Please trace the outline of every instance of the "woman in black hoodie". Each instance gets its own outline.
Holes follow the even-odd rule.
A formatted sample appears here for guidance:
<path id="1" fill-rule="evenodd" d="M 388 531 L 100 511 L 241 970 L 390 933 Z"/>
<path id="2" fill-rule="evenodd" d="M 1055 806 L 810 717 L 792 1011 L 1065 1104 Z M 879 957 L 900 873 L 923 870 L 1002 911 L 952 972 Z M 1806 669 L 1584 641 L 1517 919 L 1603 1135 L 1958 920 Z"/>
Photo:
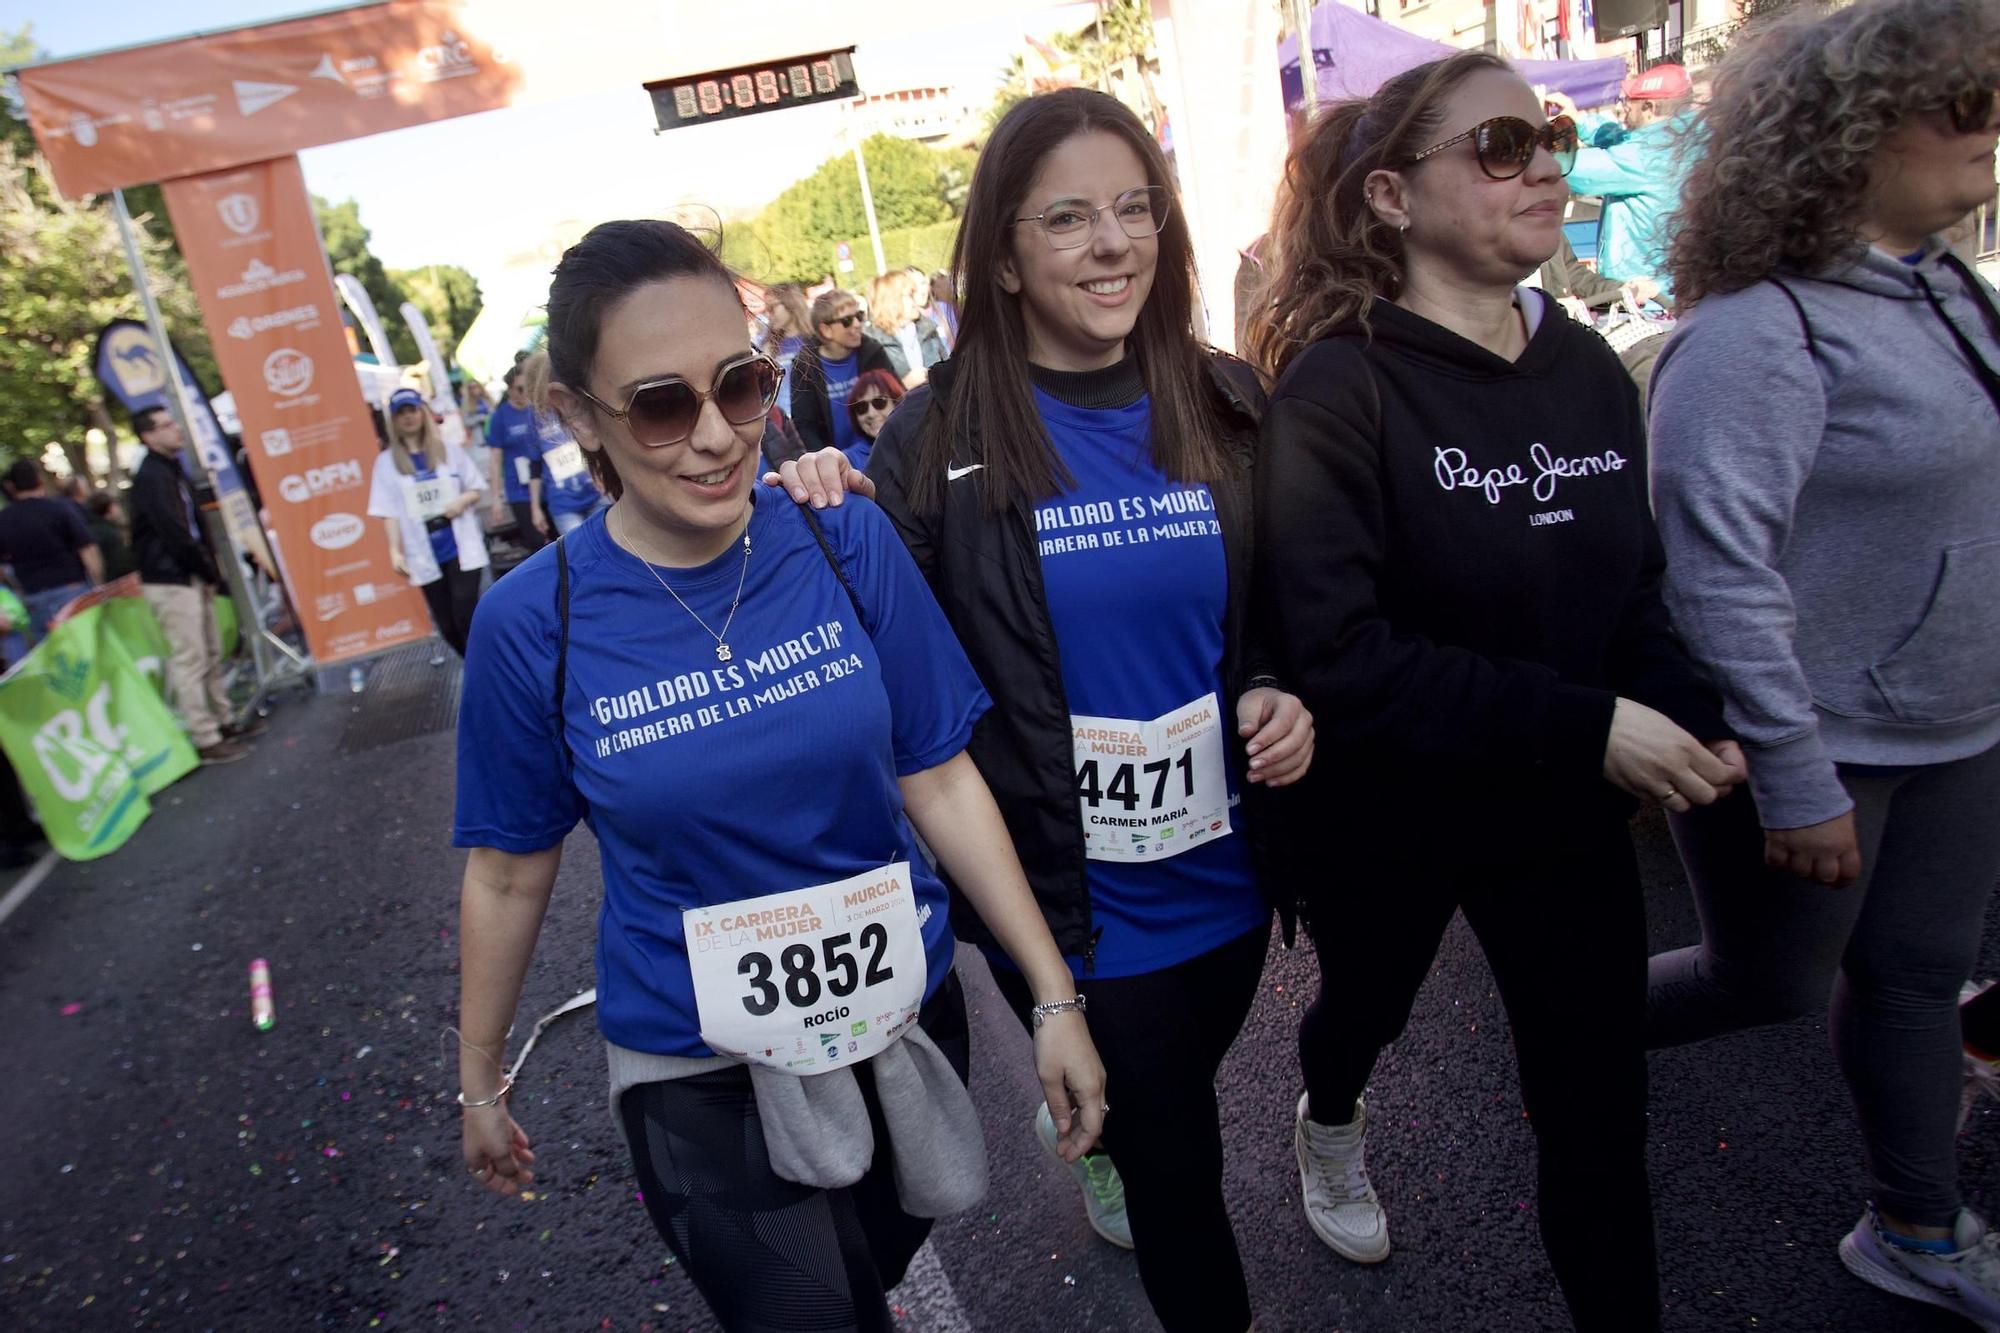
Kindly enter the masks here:
<path id="1" fill-rule="evenodd" d="M 1673 636 L 1658 593 L 1663 561 L 1648 510 L 1643 425 L 1635 390 L 1606 343 L 1518 284 L 1556 252 L 1576 137 L 1502 60 L 1471 52 L 1401 74 L 1369 100 L 1332 107 L 1294 149 L 1275 216 L 1251 354 L 1276 378 L 1257 476 L 1257 595 L 1282 674 L 1296 685 L 1337 759 L 1314 768 L 1303 794 L 1326 810 L 1297 861 L 1322 960 L 1323 990 L 1300 1029 L 1305 1082 L 1295 1133 L 1308 1221 L 1332 1249 L 1362 1263 L 1387 1256 L 1387 1218 L 1365 1172 L 1363 1091 L 1380 1049 L 1398 1037 L 1453 911 L 1462 910 L 1484 949 L 1510 1014 L 1526 1106 L 1537 1136 L 1543 1241 L 1578 1328 L 1626 1333 L 1658 1327 L 1658 1285 L 1644 1152 L 1646 941 L 1641 892 L 1626 825 L 1635 798 L 1679 810 L 1712 801 L 1743 774 L 1713 698 Z"/>

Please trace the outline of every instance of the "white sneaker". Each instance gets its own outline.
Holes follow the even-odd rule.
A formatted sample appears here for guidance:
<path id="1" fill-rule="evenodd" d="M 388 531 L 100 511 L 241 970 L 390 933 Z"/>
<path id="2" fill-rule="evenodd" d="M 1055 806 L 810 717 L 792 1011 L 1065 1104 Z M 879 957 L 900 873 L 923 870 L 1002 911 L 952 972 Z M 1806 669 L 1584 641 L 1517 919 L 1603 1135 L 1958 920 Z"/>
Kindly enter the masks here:
<path id="1" fill-rule="evenodd" d="M 1952 1254 L 1931 1254 L 1899 1246 L 1883 1234 L 1873 1205 L 1838 1247 L 1844 1267 L 1861 1280 L 1893 1294 L 1944 1308 L 1968 1320 L 1987 1333 L 2000 1333 L 2000 1238 L 1971 1210 L 1961 1209 L 1953 1238 L 1956 1249 Z"/>
<path id="2" fill-rule="evenodd" d="M 1364 1265 L 1383 1261 L 1391 1251 L 1386 1212 L 1369 1180 L 1365 1162 L 1366 1117 L 1364 1104 L 1357 1099 L 1351 1124 L 1329 1127 L 1307 1118 L 1307 1096 L 1302 1094 L 1298 1104 L 1295 1125 L 1295 1147 L 1301 1178 L 1302 1199 L 1309 1224 L 1322 1241 L 1343 1257 Z"/>
<path id="3" fill-rule="evenodd" d="M 1974 1107 L 1982 1095 L 2000 1102 L 2000 1060 L 1988 1060 L 1968 1050 L 1964 1050 L 1965 1085 L 1962 1093 L 1959 1131 L 1963 1132 Z M 1968 981 L 1962 988 L 1960 1000 L 1962 1006 L 1985 990 L 1990 983 Z"/>
<path id="4" fill-rule="evenodd" d="M 1063 1163 L 1076 1180 L 1083 1193 L 1089 1225 L 1104 1240 L 1127 1251 L 1134 1248 L 1127 1214 L 1122 1180 L 1107 1154 L 1099 1150 L 1072 1163 Z M 1038 1109 L 1034 1126 L 1037 1136 L 1048 1153 L 1060 1161 L 1058 1132 L 1047 1104 L 1043 1103 Z"/>

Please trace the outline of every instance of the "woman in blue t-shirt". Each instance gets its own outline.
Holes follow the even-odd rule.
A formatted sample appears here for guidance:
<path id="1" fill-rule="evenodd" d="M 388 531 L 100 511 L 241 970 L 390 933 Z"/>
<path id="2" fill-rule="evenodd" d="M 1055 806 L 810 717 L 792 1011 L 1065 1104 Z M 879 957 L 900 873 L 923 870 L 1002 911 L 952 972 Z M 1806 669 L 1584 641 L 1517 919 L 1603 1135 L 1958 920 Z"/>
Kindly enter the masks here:
<path id="1" fill-rule="evenodd" d="M 822 522 L 754 479 L 777 367 L 750 347 L 733 275 L 688 232 L 663 221 L 599 225 L 561 260 L 549 297 L 552 397 L 614 503 L 497 584 L 474 628 L 460 715 L 456 844 L 470 848 L 462 899 L 463 1156 L 472 1176 L 505 1195 L 532 1181 L 533 1150 L 507 1109 L 502 1052 L 566 839 L 579 818 L 597 835 L 604 886 L 596 958 L 599 1025 L 608 1043 L 614 1113 L 628 1138 L 647 1211 L 726 1328 L 892 1328 L 886 1299 L 936 1217 L 969 1206 L 985 1188 L 984 1143 L 964 1088 L 968 1037 L 943 886 L 915 847 L 918 831 L 1021 968 L 1037 1000 L 1036 1065 L 1074 1158 L 1090 1147 L 1104 1119 L 1104 1079 L 1068 969 L 1033 903 L 993 799 L 963 750 L 988 700 L 908 554 L 880 510 L 857 504 Z"/>
<path id="2" fill-rule="evenodd" d="M 998 797 L 1037 898 L 1091 1006 L 1092 1025 L 1120 1104 L 1146 1108 L 1106 1119 L 1104 1158 L 1075 1164 L 1092 1226 L 1108 1241 L 1134 1247 L 1147 1293 L 1165 1329 L 1236 1333 L 1251 1324 L 1250 1301 L 1222 1191 L 1223 1148 L 1213 1079 L 1257 992 L 1272 920 L 1238 802 L 1250 791 L 1294 782 L 1312 758 L 1312 719 L 1264 670 L 1247 623 L 1251 467 L 1260 394 L 1248 368 L 1203 348 L 1193 333 L 1192 249 L 1161 151 L 1129 109 L 1097 92 L 1070 89 L 1021 102 L 997 126 L 975 173 L 952 268 L 965 287 L 957 350 L 898 409 L 877 441 L 868 472 L 995 702 L 973 735 L 969 752 Z M 825 494 L 836 460 L 822 452 L 792 474 L 795 497 Z M 1018 973 L 996 957 L 995 979 L 1024 1016 L 1031 998 Z M 985 940 L 976 922 L 961 921 L 960 935 Z"/>
<path id="3" fill-rule="evenodd" d="M 547 390 L 551 373 L 547 350 L 539 349 L 524 360 L 519 367 L 521 383 L 534 410 L 541 464 L 530 480 L 530 495 L 536 523 L 546 537 L 553 538 L 579 528 L 591 514 L 610 505 L 590 474 L 584 452 L 549 404 Z"/>

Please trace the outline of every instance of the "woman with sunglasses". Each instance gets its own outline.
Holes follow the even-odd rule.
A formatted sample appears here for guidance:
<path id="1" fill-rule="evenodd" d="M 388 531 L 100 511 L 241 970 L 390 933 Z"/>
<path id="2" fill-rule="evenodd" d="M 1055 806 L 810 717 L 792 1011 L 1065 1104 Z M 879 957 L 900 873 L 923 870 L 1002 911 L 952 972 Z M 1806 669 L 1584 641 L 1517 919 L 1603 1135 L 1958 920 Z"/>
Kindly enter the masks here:
<path id="1" fill-rule="evenodd" d="M 879 492 L 996 702 L 969 750 L 998 797 L 1039 902 L 1085 996 L 1120 1112 L 1107 1116 L 1102 1156 L 1074 1165 L 1091 1226 L 1110 1243 L 1133 1246 L 1144 1288 L 1165 1329 L 1237 1333 L 1251 1324 L 1251 1304 L 1222 1188 L 1223 1148 L 1214 1076 L 1249 1012 L 1269 945 L 1273 880 L 1257 874 L 1241 802 L 1296 781 L 1312 761 L 1312 720 L 1266 670 L 1249 627 L 1250 485 L 1260 391 L 1247 367 L 1204 348 L 1194 336 L 1192 247 L 1159 147 L 1128 108 L 1099 92 L 1073 89 L 1028 99 L 1007 112 L 980 156 L 952 266 L 965 290 L 957 349 L 890 419 L 870 464 Z M 1030 991 L 972 921 L 958 934 L 985 944 L 1001 992 L 1026 1022 Z M 789 476 L 796 496 L 824 497 L 819 458 Z M 1048 1146 L 1055 1138 L 1044 1109 L 1036 1130 Z"/>
<path id="2" fill-rule="evenodd" d="M 790 368 L 792 419 L 804 450 L 811 451 L 833 448 L 845 450 L 853 447 L 852 422 L 842 408 L 858 375 L 871 370 L 895 371 L 885 348 L 863 331 L 866 317 L 855 294 L 835 287 L 816 298 L 810 311 L 815 338 L 799 350 Z"/>
<path id="3" fill-rule="evenodd" d="M 985 1188 L 984 1141 L 965 1090 L 968 1032 L 943 886 L 916 850 L 916 830 L 1033 987 L 1036 1069 L 1074 1158 L 1102 1125 L 1104 1081 L 1067 968 L 1034 906 L 995 804 L 963 750 L 987 700 L 909 555 L 880 511 L 865 503 L 819 519 L 754 481 L 764 420 L 777 390 L 775 363 L 752 350 L 733 274 L 691 234 L 666 222 L 611 222 L 595 228 L 559 262 L 548 299 L 551 394 L 614 504 L 500 581 L 475 625 L 460 716 L 456 844 L 470 848 L 462 899 L 463 1159 L 475 1179 L 504 1195 L 532 1182 L 535 1153 L 505 1104 L 504 1045 L 569 831 L 583 818 L 597 835 L 604 889 L 597 948 L 597 1015 L 608 1046 L 614 1112 L 627 1137 L 647 1212 L 727 1330 L 894 1328 L 886 1299 L 937 1217 L 969 1206 Z"/>
<path id="4" fill-rule="evenodd" d="M 465 451 L 444 441 L 422 393 L 404 387 L 391 394 L 389 444 L 374 462 L 367 511 L 384 522 L 394 568 L 421 589 L 438 633 L 452 649 L 463 657 L 489 556 L 476 507 L 482 496 L 483 478 Z"/>
<path id="5" fill-rule="evenodd" d="M 1672 258 L 1678 294 L 1694 308 L 1660 358 L 1653 385 L 1654 491 L 1672 569 L 1666 594 L 1695 654 L 1714 676 L 1748 756 L 1748 793 L 1675 825 L 1704 925 L 1702 944 L 1654 959 L 1650 1038 L 1668 1045 L 1831 1008 L 1831 1037 L 1859 1116 L 1871 1199 L 1839 1255 L 1861 1280 L 2000 1329 L 2000 1244 L 1963 1202 L 1955 1159 L 1962 1054 L 1957 1006 L 2000 866 L 2000 315 L 1992 289 L 1950 254 L 1941 234 L 1994 195 L 2000 13 L 1983 0 L 1870 0 L 1830 14 L 1801 12 L 1734 47 L 1720 69 Z"/>
<path id="6" fill-rule="evenodd" d="M 1249 334 L 1252 351 L 1275 378 L 1258 478 L 1258 606 L 1274 627 L 1276 656 L 1339 754 L 1309 781 L 1312 836 L 1340 851 L 1339 868 L 1303 885 L 1319 948 L 1323 989 L 1303 1020 L 1296 1144 L 1307 1218 L 1320 1238 L 1350 1261 L 1377 1262 L 1389 1253 L 1388 1219 L 1366 1172 L 1364 1090 L 1381 1049 L 1397 1038 L 1456 910 L 1479 938 L 1507 1008 L 1538 1154 L 1540 1229 L 1576 1327 L 1622 1333 L 1659 1327 L 1660 1311 L 1645 1145 L 1645 925 L 1641 887 L 1626 823 L 1636 800 L 1679 809 L 1712 801 L 1741 775 L 1715 700 L 1672 635 L 1658 589 L 1663 563 L 1647 505 L 1644 425 L 1633 386 L 1607 345 L 1519 283 L 1557 252 L 1575 131 L 1564 117 L 1548 123 L 1532 89 L 1498 57 L 1469 52 L 1397 75 L 1369 99 L 1332 106 L 1291 153 L 1265 253 L 1267 283 Z"/>
<path id="7" fill-rule="evenodd" d="M 547 349 L 538 349 L 519 365 L 521 382 L 534 408 L 541 467 L 530 480 L 531 499 L 537 525 L 550 539 L 570 532 L 610 504 L 590 474 L 583 451 L 552 407 L 547 393 L 552 371 Z"/>
<path id="8" fill-rule="evenodd" d="M 906 395 L 903 385 L 892 371 L 872 370 L 862 373 L 849 393 L 846 406 L 858 442 L 845 453 L 854 470 L 865 472 L 876 440 L 889 419 L 891 413 Z"/>

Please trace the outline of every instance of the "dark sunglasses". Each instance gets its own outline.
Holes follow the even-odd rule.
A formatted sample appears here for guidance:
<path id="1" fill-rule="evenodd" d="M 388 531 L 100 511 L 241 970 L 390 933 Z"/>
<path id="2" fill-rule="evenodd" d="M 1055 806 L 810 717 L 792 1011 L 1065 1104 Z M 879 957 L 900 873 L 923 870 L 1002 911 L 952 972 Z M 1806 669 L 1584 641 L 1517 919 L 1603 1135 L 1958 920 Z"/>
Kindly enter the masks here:
<path id="1" fill-rule="evenodd" d="M 858 311 L 847 315 L 829 319 L 823 323 L 827 324 L 838 325 L 844 328 L 851 328 L 862 320 L 863 316 Z"/>
<path id="2" fill-rule="evenodd" d="M 874 397 L 857 401 L 854 405 L 858 411 L 887 412 L 893 405 L 893 400 L 886 397 Z"/>
<path id="3" fill-rule="evenodd" d="M 682 442 L 692 434 L 704 403 L 713 401 L 727 423 L 745 425 L 767 414 L 776 399 L 781 372 L 771 357 L 753 353 L 719 364 L 709 392 L 698 391 L 682 376 L 669 376 L 634 386 L 622 410 L 615 409 L 580 387 L 577 392 L 608 415 L 625 423 L 635 442 L 646 447 L 662 447 Z"/>
<path id="4" fill-rule="evenodd" d="M 1991 125 L 1996 94 L 1993 88 L 1975 88 L 1962 93 L 1948 104 L 1947 109 L 1954 130 L 1960 134 L 1970 134 L 1984 131 Z"/>
<path id="5" fill-rule="evenodd" d="M 1413 165 L 1468 139 L 1472 141 L 1479 166 L 1486 175 L 1497 180 L 1513 179 L 1527 170 L 1537 148 L 1544 148 L 1552 155 L 1562 175 L 1567 176 L 1574 167 L 1580 143 L 1574 121 L 1565 114 L 1552 119 L 1544 126 L 1536 127 L 1517 117 L 1504 116 L 1486 120 L 1465 133 L 1432 146 L 1405 159 L 1404 165 Z"/>

